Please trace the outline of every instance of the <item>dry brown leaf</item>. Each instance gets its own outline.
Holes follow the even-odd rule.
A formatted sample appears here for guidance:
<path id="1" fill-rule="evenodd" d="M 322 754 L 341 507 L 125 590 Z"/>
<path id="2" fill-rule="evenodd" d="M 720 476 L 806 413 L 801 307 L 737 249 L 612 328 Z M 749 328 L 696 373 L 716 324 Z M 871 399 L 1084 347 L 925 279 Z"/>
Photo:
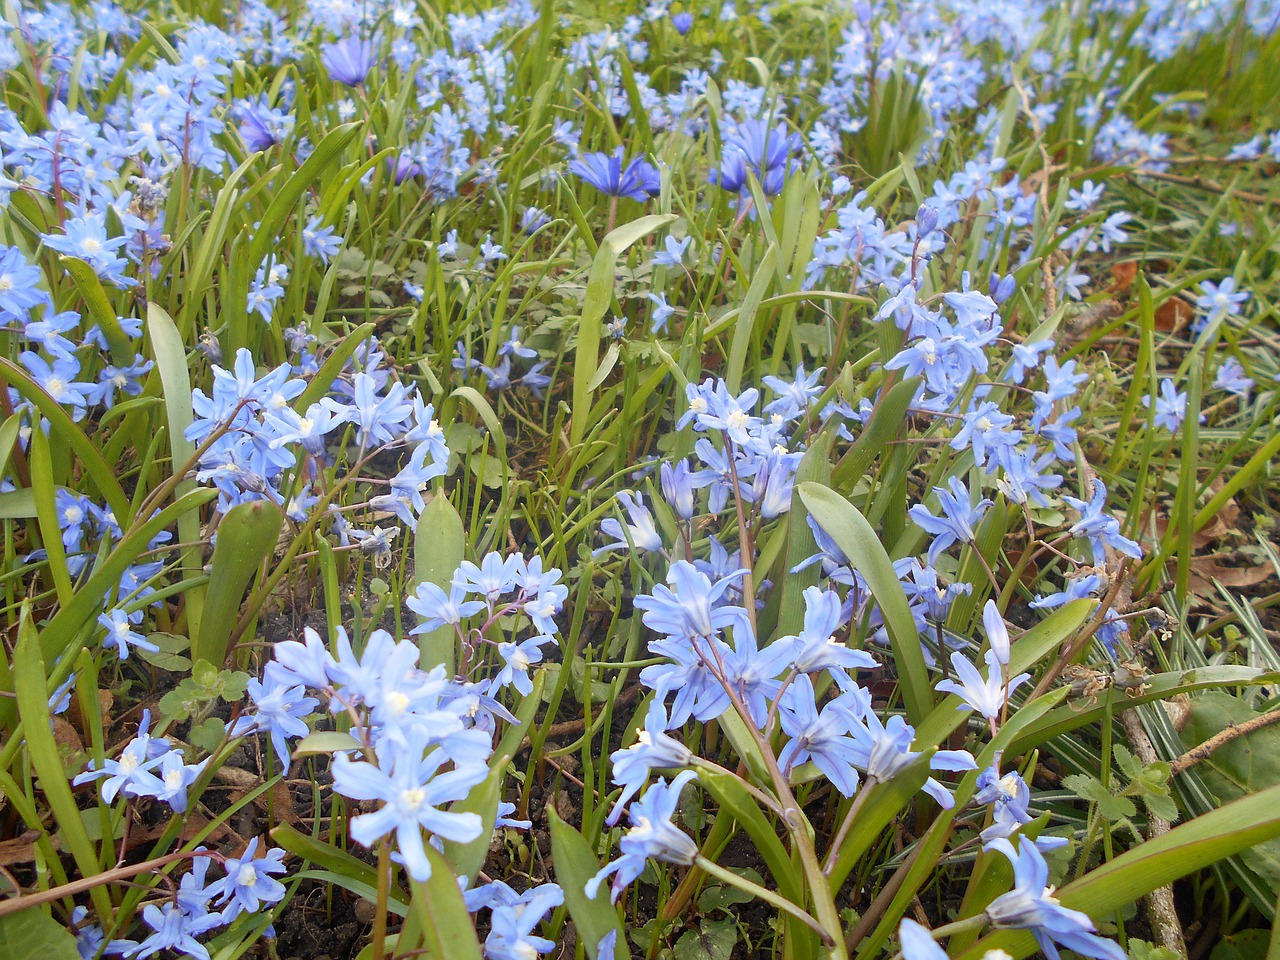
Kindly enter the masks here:
<path id="1" fill-rule="evenodd" d="M 1210 555 L 1191 559 L 1191 588 L 1197 595 L 1206 597 L 1214 594 L 1213 581 L 1215 580 L 1225 587 L 1235 589 L 1253 586 L 1269 578 L 1274 572 L 1270 565 L 1235 566 L 1224 565 L 1220 561 L 1225 554 Z"/>
<path id="2" fill-rule="evenodd" d="M 1137 262 L 1123 262 L 1112 265 L 1110 269 L 1113 277 L 1113 282 L 1109 288 L 1109 292 L 1120 294 L 1127 292 L 1136 277 L 1137 269 Z"/>
<path id="3" fill-rule="evenodd" d="M 38 831 L 30 830 L 16 838 L 0 842 L 0 867 L 7 867 L 29 863 L 35 860 L 35 841 L 40 835 Z"/>
<path id="4" fill-rule="evenodd" d="M 1160 304 L 1155 310 L 1154 323 L 1157 330 L 1164 333 L 1174 333 L 1187 326 L 1190 322 L 1194 315 L 1194 308 L 1178 297 L 1171 297 Z"/>

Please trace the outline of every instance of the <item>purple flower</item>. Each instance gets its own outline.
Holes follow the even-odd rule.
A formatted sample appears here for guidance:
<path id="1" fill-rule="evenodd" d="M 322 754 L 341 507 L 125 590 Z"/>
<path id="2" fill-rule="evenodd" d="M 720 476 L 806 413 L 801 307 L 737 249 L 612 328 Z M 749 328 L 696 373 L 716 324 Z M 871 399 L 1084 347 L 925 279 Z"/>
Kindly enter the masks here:
<path id="1" fill-rule="evenodd" d="M 371 40 L 351 36 L 344 38 L 334 43 L 321 46 L 321 60 L 328 71 L 330 78 L 342 84 L 353 87 L 362 83 L 377 60 Z"/>
<path id="2" fill-rule="evenodd" d="M 569 170 L 604 194 L 616 197 L 627 197 L 642 202 L 658 193 L 660 185 L 657 169 L 642 158 L 638 157 L 624 164 L 624 149 L 620 146 L 610 155 L 599 153 L 585 154 L 569 163 Z"/>
<path id="3" fill-rule="evenodd" d="M 692 27 L 694 20 L 693 14 L 686 12 L 671 14 L 671 23 L 675 30 L 682 36 L 686 36 Z"/>
<path id="4" fill-rule="evenodd" d="M 387 157 L 388 168 L 391 172 L 394 184 L 398 186 L 403 184 L 406 180 L 421 175 L 421 168 L 411 153 L 405 151 L 393 157 Z"/>

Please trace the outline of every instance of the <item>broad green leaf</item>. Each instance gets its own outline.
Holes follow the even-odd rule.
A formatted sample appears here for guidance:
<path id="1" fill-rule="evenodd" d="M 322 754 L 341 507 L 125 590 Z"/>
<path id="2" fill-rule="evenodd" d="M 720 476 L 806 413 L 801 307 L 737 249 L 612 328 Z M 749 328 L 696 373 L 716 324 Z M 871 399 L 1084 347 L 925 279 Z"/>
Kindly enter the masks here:
<path id="1" fill-rule="evenodd" d="M 836 491 L 850 489 L 869 468 L 890 441 L 896 438 L 904 428 L 908 407 L 921 383 L 921 378 L 915 377 L 896 383 L 879 398 L 863 430 L 832 471 L 832 483 Z"/>
<path id="2" fill-rule="evenodd" d="M 587 897 L 583 886 L 602 868 L 586 839 L 580 833 L 558 816 L 553 807 L 547 806 L 547 814 L 549 819 L 553 862 L 557 881 L 564 891 L 566 905 L 590 958 L 596 960 L 598 943 L 609 931 L 617 931 L 615 958 L 629 957 L 625 934 L 617 911 L 610 901 L 606 884 L 602 885 L 595 899 Z"/>
<path id="3" fill-rule="evenodd" d="M 186 470 L 195 453 L 195 446 L 186 436 L 186 431 L 193 421 L 192 392 L 185 346 L 173 320 L 158 303 L 149 302 L 146 327 L 162 386 L 172 460 L 170 470 L 175 473 Z M 185 581 L 202 575 L 199 514 L 187 513 L 178 519 L 178 538 L 181 543 L 198 544 L 184 551 L 182 568 Z M 192 636 L 199 636 L 203 614 L 205 587 L 189 585 L 185 593 L 188 626 Z M 195 479 L 184 479 L 177 485 L 176 494 L 181 495 L 196 488 Z"/>
<path id="4" fill-rule="evenodd" d="M 13 656 L 13 668 L 18 712 L 23 724 L 28 757 L 39 779 L 40 788 L 53 815 L 65 850 L 71 853 L 81 876 L 94 876 L 100 871 L 98 854 L 87 834 L 71 789 L 51 726 L 48 702 L 48 674 L 37 630 L 31 621 L 29 608 L 24 604 L 18 629 L 18 637 Z M 96 911 L 106 924 L 114 916 L 111 900 L 105 887 L 97 886 L 89 890 Z"/>
<path id="5" fill-rule="evenodd" d="M 755 270 L 740 308 L 734 330 L 724 379 L 730 392 L 736 395 L 739 391 L 740 382 L 752 336 L 759 307 L 774 279 L 778 253 L 777 246 L 770 245 Z"/>
<path id="6" fill-rule="evenodd" d="M 889 635 L 908 721 L 918 725 L 933 707 L 932 690 L 925 664 L 918 631 L 904 592 L 887 553 L 876 532 L 861 513 L 844 498 L 831 489 L 809 481 L 799 485 L 801 498 L 819 526 L 835 541 L 857 571 L 864 577 L 883 615 Z"/>
<path id="7" fill-rule="evenodd" d="M 59 261 L 72 279 L 85 303 L 89 317 L 99 326 L 108 344 L 113 362 L 121 368 L 133 364 L 134 352 L 131 342 L 120 323 L 115 309 L 108 298 L 99 278 L 90 264 L 78 258 L 64 255 L 59 257 Z"/>
<path id="8" fill-rule="evenodd" d="M 1059 735 L 1103 719 L 1109 712 L 1130 709 L 1141 704 L 1170 698 L 1179 694 L 1214 688 L 1251 685 L 1266 685 L 1280 683 L 1280 674 L 1243 666 L 1211 666 L 1148 676 L 1140 689 L 1114 695 L 1108 704 L 1105 695 L 1074 701 L 1054 709 L 1020 730 L 1018 737 L 1009 744 L 1009 753 L 1016 754 L 1042 744 Z"/>
<path id="9" fill-rule="evenodd" d="M 1225 744 L 1195 768 L 1206 787 L 1221 804 L 1280 784 L 1280 727 L 1262 727 Z M 1259 715 L 1241 699 L 1218 690 L 1193 698 L 1189 720 L 1180 733 L 1184 747 L 1191 749 L 1230 726 L 1248 722 Z M 1273 889 L 1280 888 L 1280 840 L 1272 840 L 1242 852 L 1238 859 Z"/>
<path id="10" fill-rule="evenodd" d="M 425 883 L 411 882 L 410 912 L 400 936 L 399 947 L 420 950 L 418 955 L 433 960 L 481 960 L 481 950 L 473 922 L 455 878 L 443 857 L 431 845 L 424 845 L 431 867 L 431 876 Z M 408 943 L 420 943 L 421 947 L 410 947 Z"/>
<path id="11" fill-rule="evenodd" d="M 468 878 L 469 885 L 473 885 L 478 871 L 483 867 L 494 831 L 508 757 L 498 757 L 485 781 L 471 789 L 467 796 L 451 805 L 450 811 L 456 813 L 470 812 L 478 815 L 482 822 L 481 832 L 475 839 L 467 843 L 456 843 L 445 839 L 443 856 L 455 876 Z"/>
<path id="12" fill-rule="evenodd" d="M 64 607 L 71 602 L 73 590 L 58 514 L 56 499 L 56 487 L 49 441 L 43 430 L 34 429 L 30 439 L 29 460 L 31 487 L 41 538 L 48 557 L 48 568 L 56 590 L 59 604 Z"/>
<path id="13" fill-rule="evenodd" d="M 773 875 L 777 892 L 798 905 L 804 904 L 804 889 L 787 851 L 772 824 L 761 810 L 758 804 L 732 774 L 699 767 L 697 780 L 715 799 L 723 812 L 731 815 L 752 840 L 758 852 Z"/>
<path id="14" fill-rule="evenodd" d="M 929 761 L 936 749 L 931 747 L 922 752 L 916 760 L 890 780 L 868 786 L 864 783 L 859 790 L 870 791 L 857 812 L 854 823 L 841 849 L 829 878 L 830 886 L 833 896 L 838 892 L 858 860 L 876 843 L 882 838 L 885 830 L 912 802 L 930 775 Z"/>
<path id="15" fill-rule="evenodd" d="M 415 535 L 414 558 L 414 584 L 431 583 L 448 593 L 453 576 L 464 559 L 465 537 L 462 519 L 444 492 L 438 492 L 427 504 L 419 520 Z M 451 676 L 455 670 L 458 640 L 454 625 L 444 624 L 418 637 L 422 668 L 428 670 L 442 663 Z"/>
<path id="16" fill-rule="evenodd" d="M 618 257 L 636 242 L 676 219 L 675 214 L 645 216 L 616 228 L 606 236 L 595 256 L 588 279 L 582 314 L 579 325 L 573 376 L 573 415 L 570 434 L 571 443 L 575 445 L 581 441 L 588 427 L 591 387 L 599 367 L 599 350 L 603 329 L 602 320 L 613 301 L 615 276 Z"/>
<path id="17" fill-rule="evenodd" d="M 286 824 L 281 824 L 271 829 L 271 838 L 275 844 L 298 858 L 323 867 L 333 875 L 345 877 L 367 889 L 376 890 L 377 876 L 374 867 L 333 845 L 301 832 Z M 407 905 L 408 899 L 398 885 L 392 884 L 388 895 L 402 908 Z"/>
<path id="18" fill-rule="evenodd" d="M 38 957 L 42 960 L 79 960 L 80 956 L 76 939 L 70 931 L 37 906 L 0 917 L 0 956 L 14 959 Z"/>
<path id="19" fill-rule="evenodd" d="M 293 759 L 311 755 L 330 754 L 342 751 L 363 751 L 363 744 L 349 733 L 334 731 L 319 731 L 310 734 L 298 741 L 292 752 Z"/>
<path id="20" fill-rule="evenodd" d="M 374 332 L 376 326 L 372 323 L 365 323 L 348 334 L 330 354 L 315 376 L 311 378 L 307 386 L 294 402 L 293 409 L 300 414 L 304 414 L 312 404 L 325 397 L 352 355 Z"/>
<path id="21" fill-rule="evenodd" d="M 274 194 L 267 210 L 262 217 L 249 250 L 248 264 L 251 269 L 256 270 L 279 240 L 282 227 L 302 195 L 323 171 L 331 169 L 359 130 L 361 124 L 352 122 L 337 127 L 326 134 L 307 158 Z"/>
<path id="22" fill-rule="evenodd" d="M 281 511 L 273 502 L 253 501 L 235 506 L 223 516 L 218 526 L 201 632 L 193 641 L 191 657 L 196 662 L 203 660 L 221 667 L 226 657 L 228 640 L 235 627 L 247 585 L 274 550 L 283 522 Z"/>
<path id="23" fill-rule="evenodd" d="M 1078 910 L 1097 918 L 1105 918 L 1118 907 L 1134 901 L 1152 891 L 1228 857 L 1280 836 L 1280 786 L 1275 786 L 1236 801 L 1172 829 L 1168 834 L 1143 842 L 1056 892 L 1062 906 Z M 979 960 L 989 949 L 1004 949 L 1016 957 L 1027 956 L 1037 948 L 1031 934 L 1002 932 L 985 937 L 954 960 Z"/>

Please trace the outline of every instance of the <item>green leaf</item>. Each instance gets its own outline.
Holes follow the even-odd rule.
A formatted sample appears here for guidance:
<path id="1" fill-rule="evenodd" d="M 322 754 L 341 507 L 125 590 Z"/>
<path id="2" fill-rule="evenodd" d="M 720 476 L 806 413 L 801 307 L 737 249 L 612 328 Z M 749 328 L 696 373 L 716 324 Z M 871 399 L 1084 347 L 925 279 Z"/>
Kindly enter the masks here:
<path id="1" fill-rule="evenodd" d="M 482 820 L 481 834 L 467 844 L 444 840 L 443 856 L 455 876 L 465 876 L 472 885 L 477 874 L 484 864 L 494 832 L 503 781 L 508 757 L 500 756 L 484 782 L 472 788 L 466 797 L 454 803 L 450 808 L 452 813 L 475 812 Z"/>
<path id="2" fill-rule="evenodd" d="M 790 856 L 777 834 L 776 830 L 740 781 L 732 773 L 715 771 L 699 766 L 697 781 L 715 798 L 723 813 L 728 813 L 748 835 L 773 876 L 778 894 L 798 905 L 804 904 L 804 890 Z"/>
<path id="3" fill-rule="evenodd" d="M 235 506 L 223 516 L 217 530 L 201 632 L 193 641 L 192 660 L 205 660 L 219 667 L 226 658 L 228 640 L 236 624 L 246 587 L 275 548 L 283 522 L 280 509 L 269 501 L 253 501 Z"/>
<path id="4" fill-rule="evenodd" d="M 761 302 L 775 278 L 778 251 L 776 246 L 770 244 L 757 267 L 738 312 L 726 368 L 725 381 L 731 394 L 738 394 L 742 373 L 755 325 L 755 321 Z"/>
<path id="5" fill-rule="evenodd" d="M 911 804 L 930 775 L 930 760 L 936 749 L 931 747 L 922 752 L 912 763 L 889 780 L 868 786 L 864 784 L 861 789 L 870 791 L 856 817 L 854 824 L 841 849 L 829 878 L 832 895 L 836 895 L 851 871 L 861 857 L 884 836 L 884 831 Z"/>
<path id="6" fill-rule="evenodd" d="M 1272 726 L 1262 728 L 1224 744 L 1197 766 L 1196 770 L 1207 789 L 1222 803 L 1280 784 L 1280 728 Z M 1231 726 L 1255 719 L 1259 715 L 1242 699 L 1217 691 L 1194 698 L 1187 724 L 1180 732 L 1183 745 L 1189 750 Z M 1280 886 L 1280 839 L 1257 846 L 1240 854 L 1240 861 L 1273 888 Z"/>
<path id="7" fill-rule="evenodd" d="M 293 409 L 300 414 L 305 414 L 310 406 L 324 397 L 341 372 L 352 355 L 375 332 L 375 323 L 365 323 L 343 338 L 341 342 L 329 355 L 325 362 L 293 404 Z"/>
<path id="8" fill-rule="evenodd" d="M 1079 910 L 1097 919 L 1111 915 L 1117 907 L 1134 901 L 1151 891 L 1226 858 L 1280 836 L 1280 785 L 1240 799 L 1177 827 L 1166 834 L 1139 844 L 1078 880 L 1060 889 L 1056 895 L 1063 907 Z M 1002 932 L 985 937 L 954 960 L 979 960 L 989 949 L 1004 949 L 1016 957 L 1027 956 L 1037 948 L 1030 934 Z"/>
<path id="9" fill-rule="evenodd" d="M 903 589 L 881 540 L 864 516 L 843 497 L 829 488 L 811 481 L 799 486 L 801 499 L 817 523 L 836 543 L 848 558 L 853 567 L 864 577 L 884 617 L 900 679 L 899 685 L 909 721 L 918 725 L 933 707 L 932 688 L 925 665 L 918 631 Z"/>
<path id="10" fill-rule="evenodd" d="M 1179 694 L 1219 687 L 1274 684 L 1280 682 L 1280 674 L 1243 666 L 1212 666 L 1152 675 L 1146 678 L 1141 689 L 1107 700 L 1103 698 L 1071 702 L 1045 714 L 1021 729 L 1007 750 L 1011 754 L 1021 753 L 1064 733 L 1101 720 L 1111 711 L 1131 709 L 1141 704 L 1166 699 Z M 1016 645 L 1012 669 L 1024 669 L 1017 663 Z"/>
<path id="11" fill-rule="evenodd" d="M 95 876 L 100 870 L 97 852 L 87 834 L 75 798 L 72 793 L 52 730 L 48 705 L 48 675 L 38 633 L 31 621 L 29 607 L 24 603 L 20 616 L 17 641 L 13 656 L 13 669 L 18 711 L 25 733 L 27 754 L 40 782 L 40 786 L 61 835 L 64 849 L 70 852 L 81 876 Z M 109 923 L 114 913 L 106 887 L 96 886 L 89 890 L 95 909 L 104 923 Z"/>
<path id="12" fill-rule="evenodd" d="M 271 829 L 271 838 L 275 844 L 298 858 L 323 867 L 330 872 L 350 879 L 369 889 L 376 890 L 377 876 L 374 867 L 339 849 L 333 845 L 301 832 L 286 824 L 281 824 Z M 392 884 L 389 893 L 391 898 L 401 904 L 407 905 L 408 899 L 397 885 Z"/>
<path id="13" fill-rule="evenodd" d="M 261 219 L 249 250 L 249 267 L 255 270 L 263 263 L 267 255 L 279 241 L 282 228 L 303 193 L 322 172 L 331 169 L 362 126 L 357 121 L 337 126 L 324 136 L 309 156 L 275 193 L 267 210 Z"/>
<path id="14" fill-rule="evenodd" d="M 451 579 L 464 559 L 465 537 L 462 520 L 451 501 L 441 492 L 431 498 L 419 519 L 415 536 L 414 557 L 414 584 L 431 583 L 448 593 Z M 444 624 L 434 630 L 419 637 L 418 642 L 421 652 L 421 668 L 428 670 L 442 663 L 451 676 L 455 670 L 458 640 L 455 628 L 449 624 Z"/>
<path id="15" fill-rule="evenodd" d="M 43 960 L 80 960 L 76 939 L 69 930 L 39 908 L 29 908 L 0 917 L 0 956 L 12 958 L 39 957 Z"/>
<path id="16" fill-rule="evenodd" d="M 730 960 L 738 938 L 737 920 L 733 918 L 715 919 L 703 919 L 697 929 L 688 931 L 681 936 L 673 948 L 672 954 L 675 960 Z"/>
<path id="17" fill-rule="evenodd" d="M 181 335 L 169 314 L 155 302 L 148 302 L 146 326 L 162 387 L 172 460 L 170 470 L 174 473 L 186 469 L 195 452 L 195 446 L 186 436 L 186 431 L 193 421 L 192 392 L 185 347 Z M 185 550 L 182 568 L 184 580 L 202 576 L 200 522 L 198 514 L 188 513 L 178 520 L 178 538 L 180 542 L 195 545 Z M 185 593 L 189 629 L 192 636 L 199 636 L 203 614 L 204 586 L 189 586 Z M 177 485 L 176 494 L 181 495 L 196 488 L 195 479 L 184 479 Z"/>
<path id="18" fill-rule="evenodd" d="M 406 950 L 417 949 L 430 960 L 481 960 L 481 950 L 470 913 L 467 909 L 461 892 L 448 864 L 432 846 L 424 845 L 432 870 L 431 876 L 425 883 L 411 882 L 410 911 L 400 935 L 398 949 Z"/>
<path id="19" fill-rule="evenodd" d="M 349 733 L 334 731 L 320 731 L 305 736 L 295 745 L 292 755 L 293 759 L 311 755 L 330 754 L 342 751 L 363 751 L 363 744 Z"/>
<path id="20" fill-rule="evenodd" d="M 64 607 L 72 601 L 73 588 L 63 541 L 56 500 L 56 487 L 49 441 L 43 430 L 37 428 L 31 433 L 29 457 L 31 487 L 41 538 L 48 557 L 48 568 L 57 594 L 59 605 Z"/>
<path id="21" fill-rule="evenodd" d="M 114 364 L 120 367 L 128 367 L 134 362 L 134 351 L 130 340 L 120 323 L 115 309 L 108 298 L 99 278 L 90 264 L 78 258 L 64 255 L 59 257 L 59 261 L 72 279 L 85 303 L 89 315 L 101 330 L 108 344 Z"/>
<path id="22" fill-rule="evenodd" d="M 832 484 L 836 490 L 850 489 L 864 474 L 889 443 L 901 433 L 906 422 L 907 410 L 921 382 L 921 378 L 915 377 L 896 383 L 880 397 L 859 437 L 836 465 L 832 474 Z"/>
<path id="23" fill-rule="evenodd" d="M 590 958 L 596 960 L 599 941 L 611 931 L 617 931 L 615 958 L 629 957 L 625 934 L 617 911 L 611 903 L 607 891 L 603 886 L 594 900 L 586 896 L 584 885 L 602 868 L 594 852 L 581 834 L 558 816 L 554 808 L 548 805 L 547 814 L 549 819 L 553 861 L 557 881 L 564 891 L 566 905 Z"/>
<path id="24" fill-rule="evenodd" d="M 571 443 L 577 445 L 587 432 L 590 407 L 591 385 L 595 379 L 599 365 L 599 350 L 603 329 L 602 320 L 613 301 L 615 276 L 618 257 L 636 242 L 676 219 L 675 214 L 645 216 L 616 228 L 605 237 L 595 256 L 588 280 L 578 332 L 573 379 L 573 415 L 570 434 Z"/>

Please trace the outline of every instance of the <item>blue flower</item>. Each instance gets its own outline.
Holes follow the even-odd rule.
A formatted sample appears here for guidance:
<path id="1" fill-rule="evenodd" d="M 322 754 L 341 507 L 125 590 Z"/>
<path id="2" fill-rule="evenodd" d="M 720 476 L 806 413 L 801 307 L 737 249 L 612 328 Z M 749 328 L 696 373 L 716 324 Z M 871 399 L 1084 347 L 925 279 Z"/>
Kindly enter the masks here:
<path id="1" fill-rule="evenodd" d="M 410 731 L 403 747 L 389 743 L 380 751 L 377 766 L 366 761 L 352 761 L 345 753 L 334 756 L 334 784 L 337 791 L 350 799 L 383 802 L 379 810 L 354 817 L 349 825 L 352 838 L 367 847 L 380 838 L 395 832 L 399 857 L 413 879 L 422 883 L 431 877 L 431 865 L 424 848 L 423 829 L 453 842 L 466 843 L 478 838 L 482 830 L 482 819 L 475 813 L 453 812 L 440 808 L 464 797 L 489 774 L 485 763 L 469 764 L 441 772 L 449 757 L 444 749 L 433 749 L 426 754 L 426 733 L 416 729 Z"/>
<path id="2" fill-rule="evenodd" d="M 672 25 L 679 35 L 683 36 L 687 35 L 693 25 L 694 19 L 693 14 L 686 12 L 672 14 L 670 18 Z"/>
<path id="3" fill-rule="evenodd" d="M 1068 531 L 1074 538 L 1088 540 L 1096 565 L 1103 565 L 1106 559 L 1106 547 L 1111 547 L 1121 553 L 1137 559 L 1143 557 L 1140 545 L 1121 535 L 1119 521 L 1103 512 L 1106 503 L 1107 491 L 1105 484 L 1098 478 L 1093 478 L 1094 490 L 1090 501 L 1086 502 L 1066 495 L 1062 499 L 1081 514 L 1080 518 Z"/>
<path id="4" fill-rule="evenodd" d="M 943 679 L 934 688 L 940 692 L 952 693 L 960 697 L 963 702 L 957 706 L 961 710 L 975 709 L 993 725 L 998 719 L 1011 692 L 1031 679 L 1029 674 L 1023 673 L 1011 678 L 1006 685 L 1003 677 L 1002 664 L 995 649 L 989 649 L 985 656 L 989 676 L 984 680 L 975 666 L 960 652 L 952 653 L 951 661 L 959 680 Z"/>
<path id="5" fill-rule="evenodd" d="M 263 906 L 279 902 L 287 892 L 285 886 L 271 875 L 286 872 L 283 860 L 286 851 L 276 848 L 268 849 L 262 858 L 257 858 L 258 838 L 254 836 L 239 858 L 227 858 L 224 864 L 226 876 L 207 887 L 206 891 L 216 897 L 218 903 L 227 905 L 222 914 L 221 921 L 227 924 L 242 912 L 255 913 Z"/>
<path id="6" fill-rule="evenodd" d="M 692 238 L 688 235 L 681 241 L 672 236 L 668 235 L 664 240 L 664 249 L 654 253 L 653 266 L 676 267 L 682 266 L 684 257 L 690 245 Z"/>
<path id="7" fill-rule="evenodd" d="M 972 544 L 976 536 L 976 526 L 992 503 L 990 499 L 983 499 L 975 506 L 970 506 L 970 495 L 967 487 L 958 477 L 952 476 L 948 481 L 950 492 L 942 488 L 934 487 L 943 514 L 937 518 L 922 504 L 915 504 L 909 511 L 912 520 L 926 532 L 934 536 L 928 552 L 928 563 L 933 566 L 939 556 L 955 543 Z"/>
<path id="8" fill-rule="evenodd" d="M 274 662 L 269 662 L 264 669 L 262 682 L 253 677 L 248 680 L 248 693 L 256 708 L 254 712 L 238 718 L 228 731 L 230 737 L 242 736 L 252 732 L 269 733 L 277 759 L 287 770 L 290 753 L 288 737 L 306 737 L 311 732 L 304 720 L 318 707 L 317 698 L 305 696 L 305 688 L 296 682 L 296 675 Z"/>
<path id="9" fill-rule="evenodd" d="M 130 646 L 151 652 L 158 652 L 161 648 L 134 630 L 126 614 L 118 609 L 113 609 L 107 614 L 98 615 L 98 624 L 108 632 L 102 641 L 104 646 L 114 646 L 120 659 L 124 660 L 128 659 Z"/>
<path id="10" fill-rule="evenodd" d="M 1050 960 L 1059 960 L 1058 945 L 1084 956 L 1104 960 L 1125 960 L 1126 955 L 1118 945 L 1095 934 L 1096 927 L 1088 916 L 1082 912 L 1063 907 L 1053 895 L 1054 889 L 1048 885 L 1048 868 L 1043 856 L 1033 843 L 1022 841 L 1016 850 L 1009 840 L 1001 838 L 992 841 L 987 847 L 999 850 L 1010 860 L 1014 870 L 1014 889 L 998 897 L 987 907 L 986 915 L 996 928 L 1026 929 L 1031 931 L 1040 947 Z"/>
<path id="11" fill-rule="evenodd" d="M 610 155 L 599 153 L 585 154 L 569 163 L 569 170 L 606 195 L 616 197 L 627 197 L 642 202 L 658 193 L 660 185 L 657 169 L 639 156 L 624 165 L 624 149 L 620 146 Z"/>
<path id="12" fill-rule="evenodd" d="M 362 83 L 376 62 L 376 55 L 371 41 L 352 36 L 321 47 L 321 60 L 328 71 L 330 78 L 344 85 L 354 87 Z"/>
<path id="13" fill-rule="evenodd" d="M 628 537 L 637 550 L 644 552 L 657 552 L 663 549 L 662 539 L 657 530 L 653 516 L 645 504 L 643 495 L 637 492 L 634 496 L 625 490 L 618 494 L 618 499 L 625 506 L 629 521 L 625 533 L 621 523 L 615 518 L 606 518 L 600 522 L 600 531 L 604 536 L 613 537 L 612 541 L 592 551 L 593 557 L 617 549 L 629 549 Z"/>
<path id="14" fill-rule="evenodd" d="M 936 943 L 928 929 L 908 918 L 904 918 L 899 929 L 899 945 L 904 960 L 949 960 L 946 951 Z"/>
<path id="15" fill-rule="evenodd" d="M 647 711 L 644 725 L 637 733 L 637 741 L 629 747 L 610 754 L 613 782 L 622 786 L 623 791 L 605 822 L 611 827 L 617 822 L 625 805 L 646 783 L 653 768 L 680 769 L 693 763 L 695 756 L 683 743 L 666 733 L 670 723 L 661 698 L 653 698 Z"/>
<path id="16" fill-rule="evenodd" d="M 640 876 L 649 858 L 685 865 L 692 864 L 699 853 L 697 844 L 671 822 L 680 794 L 687 783 L 696 778 L 696 771 L 688 770 L 675 777 L 669 784 L 661 777 L 629 811 L 632 827 L 620 842 L 621 857 L 607 865 L 586 883 L 584 890 L 587 897 L 595 899 L 602 881 L 613 874 L 611 899 L 615 904 L 623 888 Z"/>
<path id="17" fill-rule="evenodd" d="M 783 122 L 772 128 L 763 120 L 751 119 L 736 125 L 725 138 L 720 168 L 710 174 L 709 181 L 730 192 L 749 195 L 748 174 L 754 175 L 766 196 L 773 196 L 781 192 L 786 179 L 796 167 L 792 155 L 803 146 L 800 136 L 789 131 Z"/>

